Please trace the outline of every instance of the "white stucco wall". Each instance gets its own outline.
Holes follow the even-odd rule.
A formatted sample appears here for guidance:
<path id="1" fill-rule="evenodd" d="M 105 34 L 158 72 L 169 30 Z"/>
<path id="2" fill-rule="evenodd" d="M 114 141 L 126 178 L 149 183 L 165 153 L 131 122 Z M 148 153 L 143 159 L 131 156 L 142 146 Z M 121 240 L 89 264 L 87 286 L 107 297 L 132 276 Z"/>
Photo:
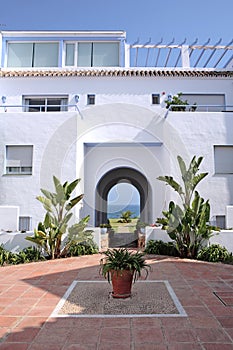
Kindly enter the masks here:
<path id="1" fill-rule="evenodd" d="M 43 219 L 44 211 L 41 204 L 36 200 L 36 196 L 40 195 L 40 188 L 44 188 L 53 190 L 52 177 L 54 174 L 63 181 L 70 181 L 76 179 L 76 172 L 74 164 L 76 157 L 76 148 L 71 139 L 75 140 L 77 131 L 76 124 L 76 113 L 69 113 L 0 113 L 0 124 L 1 136 L 0 141 L 1 167 L 0 171 L 1 173 L 0 184 L 1 188 L 0 205 L 15 205 L 20 207 L 20 216 L 32 216 L 32 227 L 34 228 L 37 223 Z M 33 145 L 33 166 L 32 175 L 5 175 L 5 159 L 6 145 Z"/>
<path id="2" fill-rule="evenodd" d="M 6 105 L 20 105 L 13 109 L 21 112 L 22 95 L 53 95 L 55 94 L 68 95 L 70 104 L 75 104 L 74 96 L 78 93 L 79 97 L 78 107 L 82 110 L 87 107 L 87 94 L 96 94 L 96 104 L 99 105 L 111 103 L 121 103 L 134 104 L 155 110 L 161 107 L 151 104 L 151 93 L 157 93 L 161 94 L 161 102 L 166 99 L 168 94 L 176 94 L 180 92 L 188 94 L 192 93 L 205 94 L 225 94 L 226 98 L 225 101 L 227 105 L 233 105 L 232 86 L 232 78 L 184 77 L 97 77 L 93 76 L 77 77 L 32 77 L 2 78 L 0 86 L 0 96 L 6 96 Z M 8 111 L 12 110 L 9 106 Z"/>
<path id="3" fill-rule="evenodd" d="M 52 175 L 54 174 L 63 180 L 70 181 L 79 176 L 82 180 L 76 192 L 85 194 L 82 215 L 91 214 L 90 224 L 94 224 L 95 192 L 97 183 L 105 173 L 115 167 L 124 166 L 132 167 L 147 176 L 151 191 L 152 201 L 150 217 L 153 223 L 167 206 L 171 198 L 177 198 L 175 193 L 155 178 L 160 175 L 172 175 L 178 179 L 179 173 L 176 158 L 179 153 L 187 162 L 195 155 L 205 157 L 200 170 L 209 172 L 208 176 L 198 188 L 202 196 L 210 199 L 211 215 L 225 215 L 226 206 L 233 203 L 233 175 L 218 176 L 214 175 L 214 162 L 213 145 L 233 144 L 231 132 L 233 125 L 233 113 L 215 112 L 169 112 L 167 118 L 163 118 L 167 110 L 155 105 L 151 105 L 151 93 L 175 93 L 179 92 L 192 93 L 226 93 L 226 104 L 233 104 L 232 79 L 226 78 L 110 77 L 19 77 L 17 78 L 1 78 L 0 94 L 7 97 L 6 104 L 22 104 L 22 95 L 69 94 L 69 103 L 74 103 L 74 95 L 79 94 L 79 112 L 41 113 L 22 113 L 20 107 L 15 109 L 8 108 L 8 113 L 0 112 L 0 124 L 1 136 L 0 140 L 1 168 L 0 187 L 1 185 L 0 205 L 16 205 L 20 207 L 20 216 L 32 216 L 34 225 L 43 218 L 44 212 L 41 205 L 35 198 L 39 193 L 40 187 L 52 189 Z M 24 145 L 33 145 L 33 175 L 5 175 L 5 145 Z M 86 106 L 86 96 L 91 93 L 96 94 L 96 106 Z M 75 212 L 79 217 L 80 205 Z M 167 95 L 161 95 L 164 99 Z M 97 147 L 99 143 L 104 144 Z"/>
<path id="4" fill-rule="evenodd" d="M 19 207 L 15 206 L 0 206 L 0 232 L 1 230 L 10 231 L 17 231 L 19 228 Z"/>

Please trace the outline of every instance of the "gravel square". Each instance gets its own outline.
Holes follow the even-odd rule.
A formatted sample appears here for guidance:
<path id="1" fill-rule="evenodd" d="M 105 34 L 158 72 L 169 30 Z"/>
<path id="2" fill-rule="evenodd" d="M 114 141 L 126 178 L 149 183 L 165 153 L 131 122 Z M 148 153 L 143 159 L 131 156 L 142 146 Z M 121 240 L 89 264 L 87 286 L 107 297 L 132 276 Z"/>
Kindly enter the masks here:
<path id="1" fill-rule="evenodd" d="M 120 299 L 112 298 L 111 293 L 111 285 L 106 281 L 79 281 L 75 280 L 70 286 L 65 294 L 56 307 L 50 317 L 155 317 L 167 317 L 188 316 L 179 301 L 168 281 L 137 281 L 132 288 L 132 297 L 125 299 Z"/>

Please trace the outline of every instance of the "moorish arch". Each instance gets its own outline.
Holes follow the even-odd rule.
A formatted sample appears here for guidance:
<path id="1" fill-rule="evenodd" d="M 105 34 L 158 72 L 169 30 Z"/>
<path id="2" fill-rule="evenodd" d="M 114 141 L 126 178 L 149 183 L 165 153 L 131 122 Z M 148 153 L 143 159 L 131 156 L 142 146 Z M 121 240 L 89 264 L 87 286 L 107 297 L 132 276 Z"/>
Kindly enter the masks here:
<path id="1" fill-rule="evenodd" d="M 102 223 L 107 222 L 107 197 L 110 190 L 115 185 L 120 182 L 127 182 L 133 185 L 138 190 L 140 197 L 140 220 L 145 222 L 149 222 L 150 218 L 150 211 L 151 201 L 149 188 L 149 184 L 145 176 L 139 171 L 129 167 L 117 167 L 105 173 L 99 181 L 96 187 L 95 210 L 95 226 L 98 226 Z"/>

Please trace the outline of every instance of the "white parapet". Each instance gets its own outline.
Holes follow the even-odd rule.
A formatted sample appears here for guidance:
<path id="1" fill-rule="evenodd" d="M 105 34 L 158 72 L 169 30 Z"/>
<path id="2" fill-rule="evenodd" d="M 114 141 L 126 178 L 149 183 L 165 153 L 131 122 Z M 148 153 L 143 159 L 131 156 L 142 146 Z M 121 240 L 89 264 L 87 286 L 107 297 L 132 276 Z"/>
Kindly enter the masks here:
<path id="1" fill-rule="evenodd" d="M 172 241 L 170 237 L 169 236 L 166 231 L 162 230 L 161 227 L 153 227 L 147 226 L 146 229 L 146 243 L 150 240 L 155 240 L 153 241 L 162 240 L 164 242 L 168 242 Z"/>
<path id="2" fill-rule="evenodd" d="M 226 228 L 233 228 L 233 206 L 226 206 Z"/>
<path id="3" fill-rule="evenodd" d="M 19 207 L 17 206 L 0 206 L 0 230 L 3 231 L 18 231 L 19 229 Z"/>

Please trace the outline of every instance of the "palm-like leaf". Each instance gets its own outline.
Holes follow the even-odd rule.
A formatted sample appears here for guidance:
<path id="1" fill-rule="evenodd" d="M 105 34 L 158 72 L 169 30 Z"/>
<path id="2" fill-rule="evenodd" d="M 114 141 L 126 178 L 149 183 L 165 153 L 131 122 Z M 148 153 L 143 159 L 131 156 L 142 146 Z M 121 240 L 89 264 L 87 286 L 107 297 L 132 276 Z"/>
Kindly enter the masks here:
<path id="1" fill-rule="evenodd" d="M 164 218 L 157 219 L 157 222 L 162 224 L 162 229 L 165 229 L 171 238 L 176 241 L 176 245 L 179 252 L 182 257 L 196 257 L 200 245 L 203 240 L 211 237 L 213 229 L 218 229 L 209 225 L 210 211 L 210 206 L 208 200 L 205 202 L 203 198 L 200 197 L 199 193 L 195 190 L 200 181 L 206 177 L 208 173 L 199 173 L 199 167 L 203 159 L 203 157 L 196 158 L 196 156 L 193 157 L 188 167 L 180 156 L 177 157 L 183 183 L 183 187 L 170 176 L 161 176 L 157 179 L 164 181 L 174 189 L 180 196 L 182 200 L 182 208 L 171 201 L 169 205 L 169 211 L 163 211 Z"/>
<path id="2" fill-rule="evenodd" d="M 171 186 L 181 197 L 184 194 L 182 186 L 177 182 L 172 178 L 174 177 L 168 176 L 159 176 L 157 179 L 164 182 L 168 185 Z"/>

